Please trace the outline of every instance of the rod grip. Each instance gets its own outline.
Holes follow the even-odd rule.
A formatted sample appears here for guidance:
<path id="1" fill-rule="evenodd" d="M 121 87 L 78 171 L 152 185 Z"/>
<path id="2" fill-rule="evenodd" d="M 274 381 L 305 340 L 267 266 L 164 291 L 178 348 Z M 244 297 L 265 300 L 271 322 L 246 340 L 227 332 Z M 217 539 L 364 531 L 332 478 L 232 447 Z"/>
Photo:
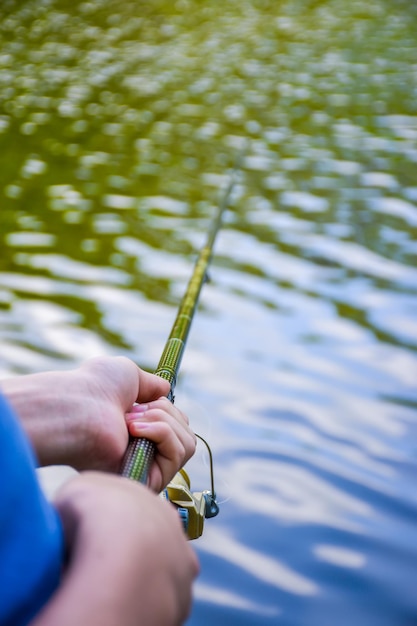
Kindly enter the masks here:
<path id="1" fill-rule="evenodd" d="M 134 438 L 132 437 L 129 442 L 122 464 L 121 475 L 128 478 L 135 480 L 143 484 L 147 483 L 148 474 L 154 458 L 156 449 L 154 443 L 144 438 Z"/>

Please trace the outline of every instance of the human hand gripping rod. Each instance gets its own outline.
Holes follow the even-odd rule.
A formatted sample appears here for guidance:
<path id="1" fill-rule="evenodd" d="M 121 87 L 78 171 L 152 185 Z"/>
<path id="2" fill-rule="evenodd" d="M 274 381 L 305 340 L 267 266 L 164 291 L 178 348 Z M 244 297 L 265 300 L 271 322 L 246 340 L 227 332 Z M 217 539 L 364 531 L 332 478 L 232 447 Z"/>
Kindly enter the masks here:
<path id="1" fill-rule="evenodd" d="M 170 389 L 167 398 L 174 403 L 174 393 L 179 369 L 192 321 L 197 305 L 202 286 L 207 279 L 207 269 L 211 259 L 214 242 L 222 223 L 222 216 L 227 206 L 233 188 L 235 184 L 236 166 L 232 173 L 229 183 L 221 199 L 205 245 L 201 250 L 195 264 L 193 273 L 181 302 L 168 339 L 157 367 L 154 373 L 170 383 Z M 213 517 L 219 513 L 212 479 L 212 491 L 191 494 L 188 477 L 183 468 L 168 486 L 166 497 L 177 505 L 189 538 L 197 538 L 202 534 L 204 518 Z M 131 437 L 122 464 L 121 475 L 137 481 L 146 484 L 148 475 L 155 453 L 155 445 L 147 439 Z M 210 449 L 203 439 L 208 448 L 212 475 L 212 461 Z"/>

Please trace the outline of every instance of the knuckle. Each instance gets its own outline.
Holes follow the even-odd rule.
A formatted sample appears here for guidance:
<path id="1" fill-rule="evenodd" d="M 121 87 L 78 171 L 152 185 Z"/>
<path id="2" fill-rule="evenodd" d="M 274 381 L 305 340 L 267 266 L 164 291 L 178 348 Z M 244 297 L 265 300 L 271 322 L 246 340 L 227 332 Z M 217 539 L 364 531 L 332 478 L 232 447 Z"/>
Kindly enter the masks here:
<path id="1" fill-rule="evenodd" d="M 165 411 L 163 412 L 167 412 L 172 406 L 171 402 L 170 402 L 166 396 L 161 396 L 161 397 L 151 403 L 153 407 Z"/>

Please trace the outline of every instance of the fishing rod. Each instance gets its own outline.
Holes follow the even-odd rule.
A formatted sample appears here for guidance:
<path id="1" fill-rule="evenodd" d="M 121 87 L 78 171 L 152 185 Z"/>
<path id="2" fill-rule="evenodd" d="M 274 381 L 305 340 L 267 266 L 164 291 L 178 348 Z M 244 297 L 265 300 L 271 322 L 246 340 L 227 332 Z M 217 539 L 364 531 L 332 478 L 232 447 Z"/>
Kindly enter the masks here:
<path id="1" fill-rule="evenodd" d="M 193 272 L 181 302 L 169 336 L 154 374 L 170 382 L 170 390 L 167 396 L 170 401 L 174 403 L 174 393 L 178 374 L 187 339 L 202 287 L 207 278 L 207 270 L 211 260 L 214 243 L 222 222 L 222 218 L 234 186 L 238 166 L 236 165 L 232 173 L 227 187 L 221 199 L 206 242 L 200 252 L 195 264 Z M 165 490 L 163 496 L 177 506 L 189 539 L 200 537 L 203 531 L 204 519 L 216 516 L 219 510 L 214 489 L 212 453 L 208 444 L 202 437 L 196 435 L 207 446 L 210 462 L 211 490 L 191 493 L 189 476 L 184 469 L 180 470 Z M 121 475 L 145 484 L 156 450 L 155 444 L 147 439 L 131 437 L 122 464 Z"/>

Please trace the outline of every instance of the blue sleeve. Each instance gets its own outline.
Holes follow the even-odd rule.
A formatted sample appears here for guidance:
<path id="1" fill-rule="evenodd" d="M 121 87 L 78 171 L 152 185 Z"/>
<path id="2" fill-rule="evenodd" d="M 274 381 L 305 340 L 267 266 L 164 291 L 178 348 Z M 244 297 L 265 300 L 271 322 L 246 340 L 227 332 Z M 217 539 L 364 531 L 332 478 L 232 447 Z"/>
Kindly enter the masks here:
<path id="1" fill-rule="evenodd" d="M 0 626 L 24 626 L 31 620 L 47 601 L 59 584 L 63 554 L 63 538 L 61 525 L 57 512 L 46 499 L 37 480 L 35 458 L 31 447 L 11 409 L 4 398 L 0 394 L 0 587 Z"/>

